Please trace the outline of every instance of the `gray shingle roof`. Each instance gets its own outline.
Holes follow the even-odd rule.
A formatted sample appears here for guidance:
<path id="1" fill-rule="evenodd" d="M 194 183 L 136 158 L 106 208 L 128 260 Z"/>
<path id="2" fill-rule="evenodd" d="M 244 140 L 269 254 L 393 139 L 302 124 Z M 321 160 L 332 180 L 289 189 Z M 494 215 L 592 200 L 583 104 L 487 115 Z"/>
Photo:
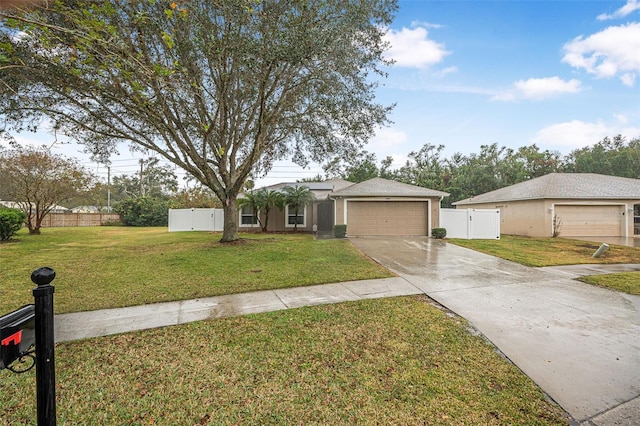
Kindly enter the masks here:
<path id="1" fill-rule="evenodd" d="M 373 196 L 402 197 L 437 197 L 450 195 L 448 193 L 431 189 L 389 180 L 381 178 L 375 178 L 350 186 L 344 189 L 333 192 L 330 197 L 362 197 Z"/>
<path id="2" fill-rule="evenodd" d="M 552 173 L 547 175 L 459 201 L 452 204 L 460 205 L 512 201 L 517 200 L 544 199 L 621 199 L 640 199 L 640 179 L 635 179 L 588 173 Z"/>

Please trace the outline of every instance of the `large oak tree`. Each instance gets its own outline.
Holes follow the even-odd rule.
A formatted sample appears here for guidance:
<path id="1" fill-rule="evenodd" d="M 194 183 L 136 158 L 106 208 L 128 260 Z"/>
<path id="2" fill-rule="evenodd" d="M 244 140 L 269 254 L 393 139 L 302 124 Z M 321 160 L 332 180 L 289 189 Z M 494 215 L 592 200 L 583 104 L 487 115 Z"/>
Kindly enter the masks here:
<path id="1" fill-rule="evenodd" d="M 27 10 L 11 9 L 0 13 L 0 111 L 6 119 L 5 131 L 20 131 L 49 119 L 55 129 L 86 145 L 88 151 L 104 160 L 123 141 L 158 154 L 187 171 L 202 184 L 212 189 L 223 204 L 225 219 L 222 241 L 237 240 L 237 197 L 248 177 L 268 171 L 276 159 L 289 158 L 302 165 L 311 160 L 320 162 L 335 155 L 347 157 L 360 149 L 379 125 L 386 124 L 389 108 L 375 102 L 374 91 L 385 63 L 383 34 L 397 7 L 395 0 L 186 0 L 178 1 L 142 0 L 108 0 L 102 1 L 72 0 L 47 2 Z"/>

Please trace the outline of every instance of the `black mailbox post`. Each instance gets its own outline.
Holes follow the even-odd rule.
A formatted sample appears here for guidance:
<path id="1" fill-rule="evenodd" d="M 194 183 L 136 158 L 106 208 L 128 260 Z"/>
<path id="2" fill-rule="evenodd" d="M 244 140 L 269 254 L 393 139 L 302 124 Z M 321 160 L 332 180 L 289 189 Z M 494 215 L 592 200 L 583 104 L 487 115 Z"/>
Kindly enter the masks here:
<path id="1" fill-rule="evenodd" d="M 38 426 L 56 426 L 55 371 L 54 346 L 54 319 L 53 300 L 54 288 L 51 284 L 56 275 L 54 270 L 48 267 L 43 267 L 32 272 L 31 279 L 38 286 L 32 290 L 35 304 L 26 305 L 10 313 L 0 317 L 0 370 L 7 369 L 16 373 L 23 373 L 35 366 L 36 374 L 37 420 Z M 31 361 L 26 367 L 22 365 L 16 369 L 16 360 L 20 363 Z"/>
<path id="2" fill-rule="evenodd" d="M 56 426 L 55 370 L 54 349 L 54 312 L 53 301 L 54 287 L 50 284 L 54 279 L 56 275 L 55 271 L 48 267 L 43 267 L 32 272 L 31 281 L 38 286 L 32 290 L 35 304 L 35 339 L 37 352 L 36 361 L 36 386 L 38 426 Z"/>
<path id="3" fill-rule="evenodd" d="M 10 313 L 0 317 L 0 370 L 7 368 L 11 369 L 11 364 L 27 355 L 30 355 L 33 351 L 33 347 L 35 344 L 35 307 L 32 303 L 31 305 L 26 305 Z"/>

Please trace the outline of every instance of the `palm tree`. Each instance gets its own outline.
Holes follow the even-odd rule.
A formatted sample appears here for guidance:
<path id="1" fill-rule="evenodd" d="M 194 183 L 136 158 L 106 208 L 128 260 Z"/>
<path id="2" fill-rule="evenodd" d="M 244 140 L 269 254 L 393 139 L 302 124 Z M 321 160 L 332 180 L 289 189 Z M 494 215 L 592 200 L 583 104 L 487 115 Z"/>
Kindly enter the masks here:
<path id="1" fill-rule="evenodd" d="M 250 191 L 251 192 L 244 193 L 242 198 L 238 198 L 237 203 L 239 208 L 242 209 L 246 207 L 250 208 L 252 210 L 254 219 L 259 224 L 261 224 L 259 213 L 262 206 L 262 202 L 258 192 Z"/>
<path id="2" fill-rule="evenodd" d="M 281 192 L 274 190 L 267 190 L 266 188 L 262 188 L 256 191 L 252 191 L 245 193 L 243 198 L 238 198 L 238 206 L 241 208 L 247 207 L 251 209 L 253 213 L 254 220 L 261 226 L 262 232 L 267 232 L 268 223 L 270 210 L 274 207 L 276 207 L 281 210 L 285 207 L 284 196 Z M 260 218 L 262 214 L 264 221 Z"/>
<path id="3" fill-rule="evenodd" d="M 260 200 L 260 207 L 264 213 L 264 223 L 261 223 L 262 229 L 263 232 L 267 232 L 267 229 L 269 217 L 269 213 L 272 207 L 276 207 L 281 211 L 284 207 L 284 197 L 282 193 L 278 191 L 274 190 L 268 190 L 265 188 L 263 188 L 258 191 L 258 196 Z"/>
<path id="4" fill-rule="evenodd" d="M 297 232 L 298 216 L 301 209 L 315 200 L 315 196 L 307 186 L 296 186 L 294 187 L 288 186 L 283 188 L 285 205 L 288 205 L 290 210 L 292 210 L 295 218 L 294 227 L 294 232 Z"/>

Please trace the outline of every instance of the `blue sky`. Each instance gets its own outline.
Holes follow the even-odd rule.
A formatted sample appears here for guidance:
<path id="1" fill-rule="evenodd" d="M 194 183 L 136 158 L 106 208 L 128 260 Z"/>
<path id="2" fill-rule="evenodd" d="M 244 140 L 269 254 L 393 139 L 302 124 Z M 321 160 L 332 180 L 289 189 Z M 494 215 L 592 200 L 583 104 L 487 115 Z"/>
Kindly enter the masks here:
<path id="1" fill-rule="evenodd" d="M 606 136 L 621 134 L 629 139 L 640 136 L 640 0 L 614 1 L 537 1 L 503 0 L 499 1 L 401 0 L 396 18 L 386 34 L 392 47 L 386 55 L 396 61 L 377 93 L 379 102 L 397 105 L 391 115 L 393 124 L 380 130 L 365 148 L 381 159 L 392 155 L 396 166 L 402 165 L 410 151 L 417 150 L 426 143 L 445 146 L 444 155 L 478 153 L 481 145 L 496 143 L 500 146 L 515 148 L 535 143 L 538 147 L 566 154 L 574 149 L 594 144 Z M 317 164 L 304 169 L 287 162 L 278 162 L 268 177 L 257 180 L 259 185 L 310 177 L 322 172 Z M 136 173 L 139 154 L 131 155 L 125 149 L 120 157 L 113 159 L 112 174 Z M 78 153 L 77 147 L 66 146 L 59 148 L 69 154 Z M 93 169 L 103 176 L 106 168 L 93 165 Z"/>
<path id="2" fill-rule="evenodd" d="M 387 36 L 393 46 L 389 54 L 397 61 L 379 95 L 383 102 L 395 101 L 397 105 L 392 115 L 395 124 L 380 132 L 369 148 L 380 157 L 391 155 L 398 159 L 426 143 L 445 145 L 445 154 L 479 152 L 480 145 L 494 143 L 514 148 L 535 143 L 542 149 L 558 150 L 565 155 L 573 149 L 593 144 L 604 137 L 620 133 L 630 138 L 640 135 L 640 1 L 400 1 L 401 10 Z"/>

